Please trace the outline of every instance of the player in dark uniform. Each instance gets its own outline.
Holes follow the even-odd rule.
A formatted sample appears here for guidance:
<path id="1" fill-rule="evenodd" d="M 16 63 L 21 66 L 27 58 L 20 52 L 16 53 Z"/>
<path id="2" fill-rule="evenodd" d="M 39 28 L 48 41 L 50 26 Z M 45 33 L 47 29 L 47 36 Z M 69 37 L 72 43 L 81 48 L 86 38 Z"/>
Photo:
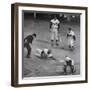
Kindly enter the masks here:
<path id="1" fill-rule="evenodd" d="M 24 48 L 28 48 L 27 49 L 28 52 L 26 57 L 29 58 L 31 54 L 32 44 L 33 41 L 36 36 L 35 32 L 34 34 L 30 35 L 28 35 L 28 36 L 24 38 Z"/>

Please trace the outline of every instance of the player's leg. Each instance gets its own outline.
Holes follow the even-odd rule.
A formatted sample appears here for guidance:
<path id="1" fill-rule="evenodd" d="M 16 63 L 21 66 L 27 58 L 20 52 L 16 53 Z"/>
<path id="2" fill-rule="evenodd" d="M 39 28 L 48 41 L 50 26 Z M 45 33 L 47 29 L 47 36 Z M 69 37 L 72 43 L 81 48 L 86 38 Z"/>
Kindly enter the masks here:
<path id="1" fill-rule="evenodd" d="M 57 28 L 55 31 L 55 36 L 56 44 L 58 47 L 59 43 L 58 32 Z"/>
<path id="2" fill-rule="evenodd" d="M 54 40 L 51 40 L 51 46 L 55 45 L 54 44 Z"/>
<path id="3" fill-rule="evenodd" d="M 26 58 L 28 56 L 28 43 L 24 43 L 24 48 L 26 48 L 27 49 L 27 53 Z"/>
<path id="4" fill-rule="evenodd" d="M 54 31 L 52 29 L 51 34 L 51 46 L 53 46 L 54 42 Z"/>
<path id="5" fill-rule="evenodd" d="M 56 46 L 60 45 L 59 44 L 59 40 L 56 40 Z"/>
<path id="6" fill-rule="evenodd" d="M 27 45 L 28 53 L 27 52 L 27 57 L 28 59 L 31 55 L 31 47 L 28 43 Z"/>
<path id="7" fill-rule="evenodd" d="M 74 49 L 74 40 L 72 38 L 70 42 L 71 48 L 72 49 Z"/>
<path id="8" fill-rule="evenodd" d="M 68 73 L 67 72 L 66 69 L 67 71 L 67 65 L 64 65 L 63 71 L 64 69 L 64 74 Z"/>
<path id="9" fill-rule="evenodd" d="M 41 57 L 41 54 L 42 50 L 38 48 L 37 47 L 35 54 L 35 56 Z"/>
<path id="10" fill-rule="evenodd" d="M 75 66 L 71 65 L 71 72 L 73 75 L 74 71 L 74 67 Z"/>
<path id="11" fill-rule="evenodd" d="M 71 38 L 69 36 L 68 41 L 68 46 L 71 50 Z"/>

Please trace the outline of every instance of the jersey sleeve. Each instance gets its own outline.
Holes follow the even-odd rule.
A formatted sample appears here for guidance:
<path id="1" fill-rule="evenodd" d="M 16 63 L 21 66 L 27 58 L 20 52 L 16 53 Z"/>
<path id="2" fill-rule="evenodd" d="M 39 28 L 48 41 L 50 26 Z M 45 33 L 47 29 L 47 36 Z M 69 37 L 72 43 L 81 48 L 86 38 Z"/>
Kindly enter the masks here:
<path id="1" fill-rule="evenodd" d="M 69 33 L 67 33 L 67 39 L 69 37 Z"/>

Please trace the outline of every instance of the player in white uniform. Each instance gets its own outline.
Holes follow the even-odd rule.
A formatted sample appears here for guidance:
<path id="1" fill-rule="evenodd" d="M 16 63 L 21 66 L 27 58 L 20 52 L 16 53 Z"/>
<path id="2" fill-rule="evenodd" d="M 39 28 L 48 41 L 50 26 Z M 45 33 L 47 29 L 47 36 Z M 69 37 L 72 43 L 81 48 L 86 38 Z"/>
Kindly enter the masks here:
<path id="1" fill-rule="evenodd" d="M 70 69 L 70 73 L 73 74 L 75 70 L 74 63 L 73 59 L 69 58 L 71 57 L 65 56 L 64 67 L 64 74 L 67 74 L 67 68 L 69 65 Z"/>
<path id="2" fill-rule="evenodd" d="M 51 43 L 52 47 L 55 39 L 56 40 L 56 44 L 58 47 L 59 36 L 58 38 L 59 34 L 58 36 L 60 25 L 60 21 L 56 18 L 58 17 L 54 16 L 54 19 L 51 19 L 50 24 L 51 37 Z"/>
<path id="3" fill-rule="evenodd" d="M 35 55 L 41 58 L 49 58 L 53 57 L 52 52 L 51 54 L 51 50 L 47 49 L 48 48 L 42 49 L 37 48 L 36 51 Z"/>
<path id="4" fill-rule="evenodd" d="M 52 54 L 50 49 L 44 48 L 46 49 L 41 49 L 37 48 L 36 51 L 35 56 L 36 56 L 42 59 L 48 59 L 55 60 L 57 59 L 53 57 L 53 54 Z"/>
<path id="5" fill-rule="evenodd" d="M 76 39 L 76 37 L 74 31 L 73 32 L 71 28 L 68 29 L 67 37 L 68 41 L 68 45 L 70 49 L 74 49 L 74 42 Z"/>

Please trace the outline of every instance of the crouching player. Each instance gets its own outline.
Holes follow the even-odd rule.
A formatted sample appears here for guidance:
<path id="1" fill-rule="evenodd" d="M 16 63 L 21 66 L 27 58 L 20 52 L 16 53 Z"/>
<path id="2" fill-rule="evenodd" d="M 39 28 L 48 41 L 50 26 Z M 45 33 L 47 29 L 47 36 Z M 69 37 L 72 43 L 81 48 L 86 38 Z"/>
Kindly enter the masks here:
<path id="1" fill-rule="evenodd" d="M 65 55 L 64 67 L 64 74 L 69 74 L 67 73 L 72 74 L 75 72 L 74 62 L 70 57 L 66 56 Z M 69 71 L 68 69 L 69 67 Z"/>
<path id="2" fill-rule="evenodd" d="M 70 49 L 74 49 L 74 42 L 76 39 L 76 37 L 74 31 L 73 32 L 71 28 L 68 29 L 67 37 L 68 41 L 68 45 Z"/>
<path id="3" fill-rule="evenodd" d="M 55 59 L 52 54 L 50 49 L 44 48 L 46 49 L 41 49 L 37 48 L 36 51 L 35 55 L 38 57 L 42 58 L 43 59 L 51 58 L 51 59 L 55 60 Z"/>
<path id="4" fill-rule="evenodd" d="M 29 58 L 31 54 L 32 44 L 33 41 L 36 36 L 36 34 L 34 32 L 32 35 L 28 35 L 28 36 L 24 38 L 24 48 L 26 48 L 28 52 L 27 51 L 27 56 L 25 57 Z"/>

